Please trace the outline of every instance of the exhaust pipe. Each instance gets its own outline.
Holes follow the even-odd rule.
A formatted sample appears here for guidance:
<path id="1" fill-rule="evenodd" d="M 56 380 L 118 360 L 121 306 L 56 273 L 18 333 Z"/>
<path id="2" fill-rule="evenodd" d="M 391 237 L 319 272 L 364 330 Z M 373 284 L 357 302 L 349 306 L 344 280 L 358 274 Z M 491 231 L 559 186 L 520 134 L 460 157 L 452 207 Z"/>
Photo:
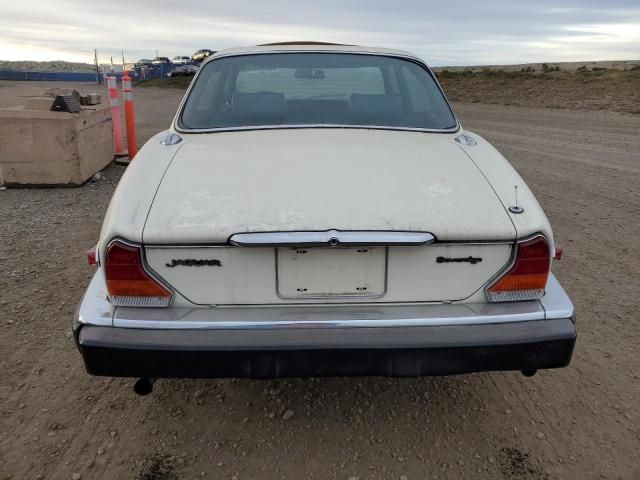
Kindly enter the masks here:
<path id="1" fill-rule="evenodd" d="M 522 370 L 521 373 L 526 377 L 533 377 L 537 372 L 536 368 L 532 370 Z"/>
<path id="2" fill-rule="evenodd" d="M 155 380 L 154 378 L 143 377 L 143 378 L 138 379 L 135 383 L 133 388 L 135 393 L 140 396 L 145 396 L 152 393 Z"/>

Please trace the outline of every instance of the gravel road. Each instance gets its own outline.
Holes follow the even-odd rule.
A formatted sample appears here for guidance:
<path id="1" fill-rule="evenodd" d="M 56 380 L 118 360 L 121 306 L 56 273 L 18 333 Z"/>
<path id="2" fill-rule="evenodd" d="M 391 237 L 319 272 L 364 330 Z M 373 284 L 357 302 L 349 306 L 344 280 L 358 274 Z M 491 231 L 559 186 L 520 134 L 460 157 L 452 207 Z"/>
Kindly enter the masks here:
<path id="1" fill-rule="evenodd" d="M 640 115 L 461 104 L 455 108 L 466 127 L 492 140 L 524 176 L 545 209 L 566 255 L 553 268 L 577 305 L 579 337 L 572 366 L 526 378 L 517 373 L 494 373 L 419 379 L 362 379 L 158 381 L 152 396 L 136 397 L 130 380 L 89 377 L 85 372 L 70 333 L 72 313 L 94 269 L 85 265 L 85 251 L 97 239 L 103 214 L 124 167 L 108 167 L 103 180 L 72 189 L 7 189 L 0 194 L 0 479 L 302 479 L 556 479 L 640 479 L 640 300 L 640 189 Z M 136 94 L 142 140 L 168 124 L 182 91 L 138 88 Z M 0 105 L 7 104 L 11 89 L 5 82 L 0 89 Z"/>

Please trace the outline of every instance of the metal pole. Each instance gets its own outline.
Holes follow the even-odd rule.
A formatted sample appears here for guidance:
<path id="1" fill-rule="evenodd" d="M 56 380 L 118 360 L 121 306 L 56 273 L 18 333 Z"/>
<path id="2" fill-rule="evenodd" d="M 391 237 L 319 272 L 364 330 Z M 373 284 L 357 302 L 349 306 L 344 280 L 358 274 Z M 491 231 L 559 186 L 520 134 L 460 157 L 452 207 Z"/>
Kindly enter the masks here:
<path id="1" fill-rule="evenodd" d="M 97 53 L 97 49 L 94 49 L 94 60 L 96 75 L 96 83 L 100 84 L 100 75 L 98 59 Z"/>

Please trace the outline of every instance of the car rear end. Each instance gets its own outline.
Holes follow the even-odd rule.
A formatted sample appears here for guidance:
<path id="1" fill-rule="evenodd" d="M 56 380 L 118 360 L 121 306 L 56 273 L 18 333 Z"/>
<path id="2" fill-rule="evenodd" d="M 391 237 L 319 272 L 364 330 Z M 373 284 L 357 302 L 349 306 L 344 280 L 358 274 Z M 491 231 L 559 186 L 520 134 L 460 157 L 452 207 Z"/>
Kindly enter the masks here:
<path id="1" fill-rule="evenodd" d="M 77 339 L 89 374 L 138 377 L 237 377 L 268 378 L 313 376 L 368 375 L 411 376 L 448 374 L 495 370 L 521 370 L 526 372 L 568 365 L 575 340 L 573 305 L 553 275 L 549 274 L 550 250 L 546 240 L 540 236 L 513 244 L 479 246 L 430 244 L 419 246 L 335 246 L 261 247 L 231 245 L 206 248 L 145 248 L 116 240 L 110 244 L 100 270 L 94 277 L 79 310 L 76 322 Z M 509 259 L 497 275 L 483 279 L 463 279 L 454 269 L 444 276 L 439 268 L 449 259 L 491 258 L 491 254 Z M 173 257 L 180 257 L 190 276 L 177 281 L 166 273 Z M 420 271 L 422 288 L 439 299 L 402 288 L 402 297 L 393 297 L 396 286 L 414 283 Z M 261 291 L 263 296 L 242 297 L 248 291 Z M 220 270 L 226 266 L 228 279 L 220 280 Z M 450 288 L 454 283 L 466 283 L 468 290 L 461 288 Z M 472 302 L 451 297 L 467 296 Z"/>
<path id="2" fill-rule="evenodd" d="M 368 54 L 354 49 L 352 63 L 362 62 L 358 83 L 365 90 L 340 96 L 345 84 L 345 59 L 312 57 L 319 67 L 307 67 L 308 59 L 295 57 L 298 66 L 288 67 L 289 57 L 272 68 L 261 58 L 248 65 L 231 64 L 229 71 L 248 73 L 229 83 L 221 73 L 206 77 L 209 61 L 201 68 L 172 129 L 149 142 L 128 169 L 109 208 L 95 259 L 98 269 L 80 305 L 74 323 L 75 336 L 89 374 L 132 377 L 236 377 L 263 378 L 378 375 L 391 376 L 441 375 L 496 370 L 519 370 L 529 374 L 539 369 L 565 367 L 570 361 L 576 336 L 573 304 L 549 269 L 558 253 L 546 217 L 522 180 L 482 138 L 465 134 L 452 116 L 438 125 L 371 125 L 383 111 L 381 122 L 410 117 L 397 114 L 413 106 L 392 94 L 387 98 L 377 91 Z M 246 89 L 222 101 L 200 96 L 194 84 L 206 85 L 206 94 L 232 84 Z M 345 125 L 308 123 L 312 102 L 324 102 L 317 115 L 342 115 Z M 294 95 L 261 91 L 285 78 Z M 221 105 L 218 114 L 198 109 L 205 102 Z M 514 185 L 521 186 L 517 200 L 509 198 Z M 324 94 L 310 90 L 330 82 Z M 188 125 L 197 121 L 216 122 L 226 124 Z M 433 118 L 418 111 L 415 119 Z M 380 68 L 394 71 L 395 63 Z M 261 120 L 265 125 L 244 124 Z"/>

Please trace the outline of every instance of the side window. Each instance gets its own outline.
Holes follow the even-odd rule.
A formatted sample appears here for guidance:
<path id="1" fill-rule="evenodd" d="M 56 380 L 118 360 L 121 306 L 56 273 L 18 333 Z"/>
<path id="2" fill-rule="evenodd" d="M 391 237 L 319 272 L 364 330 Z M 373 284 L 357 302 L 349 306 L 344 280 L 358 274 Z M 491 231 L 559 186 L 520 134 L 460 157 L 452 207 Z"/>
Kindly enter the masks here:
<path id="1" fill-rule="evenodd" d="M 415 75 L 412 69 L 403 66 L 402 71 L 412 109 L 415 112 L 424 113 L 430 111 L 432 108 L 429 101 L 430 93 Z"/>

